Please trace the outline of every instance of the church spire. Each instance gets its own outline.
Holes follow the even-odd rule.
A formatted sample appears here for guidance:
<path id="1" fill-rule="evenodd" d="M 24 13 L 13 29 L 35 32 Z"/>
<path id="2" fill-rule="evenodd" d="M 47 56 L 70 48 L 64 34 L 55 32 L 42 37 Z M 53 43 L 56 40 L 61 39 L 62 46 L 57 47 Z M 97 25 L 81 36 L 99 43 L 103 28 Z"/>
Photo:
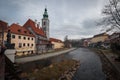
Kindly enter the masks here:
<path id="1" fill-rule="evenodd" d="M 43 15 L 43 18 L 48 18 L 47 8 L 46 7 Z"/>
<path id="2" fill-rule="evenodd" d="M 42 28 L 44 31 L 48 40 L 49 40 L 49 21 L 48 16 L 47 9 L 46 7 L 43 15 L 42 24 Z"/>

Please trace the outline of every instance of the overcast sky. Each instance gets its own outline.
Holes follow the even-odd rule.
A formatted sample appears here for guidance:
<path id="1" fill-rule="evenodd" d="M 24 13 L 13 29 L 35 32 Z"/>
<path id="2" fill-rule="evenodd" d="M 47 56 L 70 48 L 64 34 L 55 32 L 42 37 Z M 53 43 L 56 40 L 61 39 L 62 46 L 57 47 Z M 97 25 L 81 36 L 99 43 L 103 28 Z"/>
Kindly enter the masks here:
<path id="1" fill-rule="evenodd" d="M 33 20 L 37 19 L 38 22 L 41 22 L 41 18 L 42 19 L 45 7 L 47 7 L 48 11 L 49 18 L 50 22 L 50 36 L 53 37 L 64 40 L 65 35 L 68 35 L 68 38 L 73 39 L 78 39 L 82 38 L 91 37 L 96 34 L 99 34 L 100 32 L 100 27 L 98 26 L 96 26 L 96 22 L 101 18 L 101 11 L 105 4 L 105 0 L 0 0 L 0 20 L 2 20 L 6 21 L 10 25 L 13 23 L 18 23 L 21 25 L 23 25 L 29 18 Z"/>

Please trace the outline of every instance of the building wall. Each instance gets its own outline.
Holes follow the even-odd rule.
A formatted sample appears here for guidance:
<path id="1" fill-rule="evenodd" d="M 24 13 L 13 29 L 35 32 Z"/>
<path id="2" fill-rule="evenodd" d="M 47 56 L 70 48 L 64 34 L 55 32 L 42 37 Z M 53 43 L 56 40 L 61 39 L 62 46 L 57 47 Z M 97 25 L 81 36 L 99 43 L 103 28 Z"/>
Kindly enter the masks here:
<path id="1" fill-rule="evenodd" d="M 31 33 L 35 36 L 35 41 L 36 47 L 35 45 L 36 49 L 36 53 L 39 54 L 40 54 L 46 51 L 46 46 L 48 45 L 44 44 L 41 43 L 43 43 L 42 40 L 46 40 L 48 39 L 47 38 L 35 33 L 30 26 L 29 28 L 28 28 Z M 49 41 L 47 41 L 47 42 L 48 42 Z M 41 46 L 41 44 L 42 44 L 42 45 Z"/>
<path id="2" fill-rule="evenodd" d="M 58 42 L 52 42 L 53 46 L 54 45 L 53 49 L 57 49 L 64 48 L 64 43 Z"/>
<path id="3" fill-rule="evenodd" d="M 104 42 L 107 38 L 108 40 L 108 36 L 107 35 L 103 35 L 103 36 L 94 37 L 91 39 L 91 43 Z"/>
<path id="4" fill-rule="evenodd" d="M 20 35 L 11 33 L 11 43 L 14 43 L 15 44 L 15 48 L 17 52 L 16 55 L 23 55 L 24 53 L 24 55 L 32 53 L 35 53 L 36 52 L 35 47 L 35 38 L 30 36 Z M 7 32 L 6 34 L 5 32 L 4 37 L 5 43 L 7 39 L 6 35 L 7 37 Z M 12 37 L 15 36 L 15 38 Z M 18 37 L 21 36 L 21 38 Z M 24 39 L 25 36 L 26 39 Z"/>

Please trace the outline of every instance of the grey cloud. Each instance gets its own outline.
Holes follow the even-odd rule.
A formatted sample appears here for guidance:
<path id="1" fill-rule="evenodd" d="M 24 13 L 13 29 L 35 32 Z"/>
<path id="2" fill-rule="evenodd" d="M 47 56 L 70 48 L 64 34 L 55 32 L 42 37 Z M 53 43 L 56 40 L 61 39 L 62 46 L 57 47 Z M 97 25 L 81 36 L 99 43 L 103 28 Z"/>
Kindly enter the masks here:
<path id="1" fill-rule="evenodd" d="M 51 30 L 53 31 L 52 34 L 55 35 L 68 35 L 73 36 L 78 35 L 82 36 L 80 35 L 85 36 L 87 36 L 94 35 L 98 33 L 100 29 L 100 27 L 96 26 L 96 20 L 99 20 L 97 19 L 86 19 L 88 20 L 84 20 L 82 24 L 83 25 L 75 25 L 71 24 L 67 25 L 62 25 L 58 27 L 60 28 L 55 28 Z"/>
<path id="2" fill-rule="evenodd" d="M 79 37 L 79 35 L 86 36 L 95 34 L 97 30 L 96 31 L 95 19 L 88 19 L 89 14 L 94 13 L 96 15 L 100 15 L 97 12 L 96 6 L 97 8 L 98 4 L 100 5 L 104 5 L 98 1 L 101 1 L 99 0 L 1 0 L 0 5 L 0 19 L 7 21 L 10 24 L 15 22 L 19 22 L 22 26 L 25 23 L 28 18 L 34 19 L 38 19 L 38 21 L 41 21 L 43 14 L 45 6 L 47 5 L 50 22 L 50 34 L 51 36 L 55 36 L 57 38 L 63 38 L 63 36 L 68 35 L 70 35 L 74 37 Z M 95 9 L 95 13 L 94 11 L 93 13 L 94 10 Z M 105 0 L 100 0 L 103 1 Z M 93 17 L 95 16 L 90 16 Z"/>
<path id="3" fill-rule="evenodd" d="M 98 33 L 101 28 L 102 27 L 97 26 L 97 21 L 100 19 L 88 19 L 84 20 L 82 24 L 84 26 L 82 27 L 84 31 L 82 33 L 86 35 L 90 35 L 89 34 L 91 35 L 98 34 Z"/>
<path id="4" fill-rule="evenodd" d="M 96 21 L 98 19 L 87 19 L 82 22 L 83 28 L 90 29 L 96 28 L 97 27 L 96 24 L 97 24 Z"/>

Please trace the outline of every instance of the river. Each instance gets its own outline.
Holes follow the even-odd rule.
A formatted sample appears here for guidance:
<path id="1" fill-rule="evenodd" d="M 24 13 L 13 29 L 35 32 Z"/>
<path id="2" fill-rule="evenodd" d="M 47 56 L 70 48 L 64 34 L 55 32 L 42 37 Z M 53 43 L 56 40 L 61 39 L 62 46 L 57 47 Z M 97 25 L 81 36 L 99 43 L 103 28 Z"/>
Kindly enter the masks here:
<path id="1" fill-rule="evenodd" d="M 100 59 L 98 55 L 90 50 L 86 48 L 79 48 L 75 50 L 68 53 L 57 56 L 43 60 L 39 61 L 36 61 L 31 63 L 31 62 L 24 65 L 23 63 L 24 66 L 21 67 L 24 69 L 28 68 L 27 69 L 28 70 L 29 70 L 28 67 L 30 66 L 33 67 L 31 66 L 35 67 L 38 63 L 39 64 L 46 66 L 50 65 L 51 63 L 58 62 L 65 59 L 74 59 L 80 61 L 80 65 L 81 64 L 74 76 L 72 80 L 106 80 L 105 74 L 102 72 L 102 64 Z"/>
<path id="2" fill-rule="evenodd" d="M 106 80 L 105 75 L 102 71 L 102 64 L 98 55 L 88 49 L 83 48 L 79 48 L 79 49 L 73 51 L 68 54 L 72 58 L 76 60 L 80 60 L 81 66 L 80 67 L 75 74 L 73 78 L 73 80 Z"/>

